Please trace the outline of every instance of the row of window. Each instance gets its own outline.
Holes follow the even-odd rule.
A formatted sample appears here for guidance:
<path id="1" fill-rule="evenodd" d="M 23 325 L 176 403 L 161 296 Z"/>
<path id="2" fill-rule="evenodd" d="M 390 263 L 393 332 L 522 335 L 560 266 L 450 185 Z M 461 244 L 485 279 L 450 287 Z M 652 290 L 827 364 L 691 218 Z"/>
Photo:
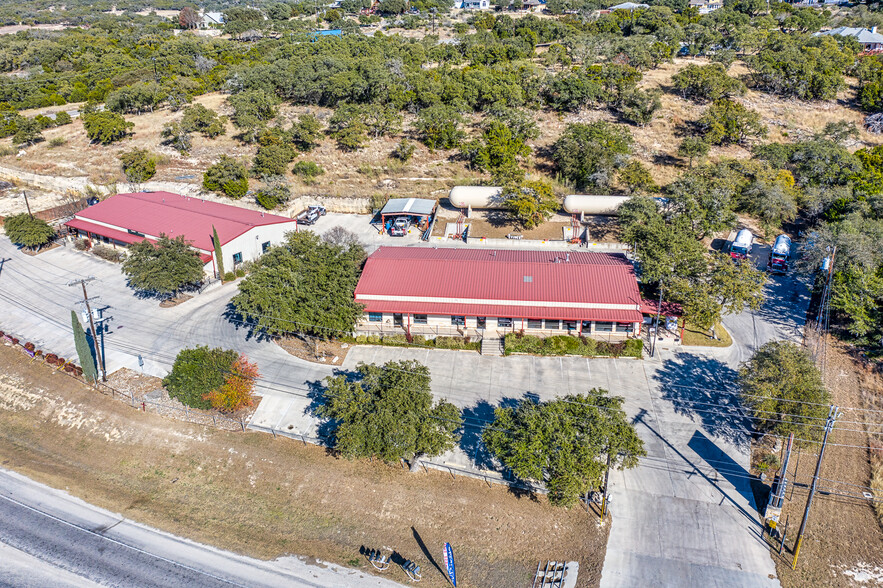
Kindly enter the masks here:
<path id="1" fill-rule="evenodd" d="M 553 319 L 526 319 L 526 325 L 528 329 L 535 329 L 558 330 L 563 328 L 568 331 L 576 331 L 580 325 L 580 321 L 573 321 Z M 634 329 L 634 323 L 620 323 L 596 321 L 594 331 L 599 332 L 619 332 L 632 333 Z M 497 328 L 513 328 L 513 318 L 496 318 Z M 412 317 L 414 325 L 423 325 L 428 324 L 428 316 L 424 314 L 416 314 Z M 453 326 L 465 326 L 465 316 L 452 315 L 450 319 Z M 384 314 L 375 312 L 368 312 L 368 322 L 382 322 Z M 477 328 L 487 328 L 487 317 L 476 317 Z M 582 331 L 591 331 L 592 321 L 582 321 Z M 400 325 L 402 321 L 401 315 L 394 315 L 396 324 Z"/>

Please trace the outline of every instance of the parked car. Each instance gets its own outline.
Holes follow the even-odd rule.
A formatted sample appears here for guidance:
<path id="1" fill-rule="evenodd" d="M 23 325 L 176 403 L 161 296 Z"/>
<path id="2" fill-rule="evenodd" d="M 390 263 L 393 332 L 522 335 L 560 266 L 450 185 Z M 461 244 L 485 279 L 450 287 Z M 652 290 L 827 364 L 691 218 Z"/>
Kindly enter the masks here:
<path id="1" fill-rule="evenodd" d="M 325 208 L 320 206 L 310 206 L 304 211 L 297 215 L 296 219 L 299 224 L 310 225 L 314 224 L 321 216 L 325 216 L 326 212 Z"/>
<path id="2" fill-rule="evenodd" d="M 405 236 L 408 232 L 411 225 L 411 221 L 405 217 L 398 217 L 395 221 L 389 230 L 390 236 Z"/>

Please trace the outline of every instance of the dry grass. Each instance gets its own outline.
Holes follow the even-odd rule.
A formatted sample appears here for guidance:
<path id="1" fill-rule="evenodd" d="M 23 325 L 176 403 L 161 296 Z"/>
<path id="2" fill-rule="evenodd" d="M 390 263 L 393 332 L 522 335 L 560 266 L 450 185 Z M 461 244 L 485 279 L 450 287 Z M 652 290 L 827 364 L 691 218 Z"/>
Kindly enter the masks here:
<path id="1" fill-rule="evenodd" d="M 503 487 L 432 471 L 412 475 L 402 468 L 361 460 L 348 461 L 329 456 L 324 449 L 259 433 L 233 433 L 162 418 L 100 394 L 6 346 L 0 346 L 0 464 L 132 519 L 193 539 L 260 558 L 274 558 L 291 553 L 366 569 L 367 563 L 358 554 L 360 546 L 393 548 L 419 564 L 424 571 L 424 586 L 440 588 L 448 584 L 420 550 L 420 539 L 440 562 L 439 548 L 446 540 L 454 544 L 462 586 L 528 586 L 539 559 L 575 559 L 580 561 L 579 587 L 598 586 L 605 553 L 607 529 L 598 530 L 595 517 L 578 508 L 567 511 L 550 506 L 544 497 L 537 500 L 515 496 Z M 391 570 L 389 578 L 404 583 L 405 577 Z"/>
<path id="2" fill-rule="evenodd" d="M 806 489 L 793 486 L 787 491 L 783 519 L 788 519 L 788 536 L 784 557 L 778 556 L 778 544 L 772 553 L 783 588 L 801 588 L 808 586 L 852 587 L 862 585 L 874 585 L 872 579 L 869 584 L 858 584 L 855 573 L 871 570 L 872 576 L 883 577 L 883 529 L 872 505 L 861 497 L 861 488 L 848 485 L 868 486 L 872 479 L 872 457 L 865 447 L 870 445 L 871 437 L 866 431 L 882 431 L 880 414 L 849 410 L 831 435 L 822 466 L 821 477 L 827 480 L 820 485 L 833 492 L 858 494 L 852 498 L 820 493 L 816 495 L 796 571 L 791 569 L 793 543 L 806 501 Z M 866 368 L 851 357 L 847 346 L 832 342 L 827 347 L 824 378 L 832 397 L 832 403 L 842 407 L 869 407 L 862 398 L 870 394 L 877 399 L 883 393 L 879 379 L 866 386 Z M 789 471 L 796 467 L 798 483 L 810 483 L 816 463 L 815 454 L 817 447 L 803 447 L 798 455 L 795 451 Z M 832 484 L 831 479 L 846 484 Z M 855 421 L 866 421 L 865 427 Z"/>
<path id="3" fill-rule="evenodd" d="M 135 125 L 133 137 L 107 147 L 88 144 L 81 122 L 44 132 L 47 141 L 29 148 L 26 157 L 0 157 L 0 163 L 47 175 L 88 177 L 95 184 L 124 183 L 118 160 L 119 153 L 134 147 L 149 149 L 163 155 L 155 181 L 172 182 L 198 190 L 203 171 L 223 153 L 250 161 L 257 149 L 252 145 L 244 145 L 235 139 L 235 129 L 228 122 L 227 135 L 211 140 L 194 136 L 192 152 L 184 158 L 169 147 L 160 145 L 160 131 L 165 123 L 182 115 L 165 110 L 128 117 Z M 369 141 L 364 149 L 355 153 L 342 153 L 332 140 L 326 138 L 316 150 L 298 158 L 314 161 L 327 171 L 315 184 L 306 184 L 288 174 L 294 196 L 366 197 L 377 194 L 440 198 L 452 185 L 487 180 L 488 176 L 469 171 L 454 151 L 430 151 L 418 143 L 413 157 L 406 165 L 389 158 L 400 137 L 387 137 Z M 680 98 L 671 91 L 671 76 L 689 63 L 708 63 L 702 59 L 677 59 L 645 74 L 641 87 L 663 89 L 661 114 L 645 127 L 629 127 L 635 139 L 635 156 L 648 166 L 657 183 L 664 184 L 676 178 L 684 169 L 676 154 L 684 124 L 699 119 L 706 107 Z M 742 100 L 746 105 L 759 111 L 770 130 L 769 140 L 787 141 L 806 137 L 822 129 L 827 122 L 849 120 L 860 126 L 864 115 L 852 103 L 855 81 L 849 80 L 850 86 L 837 100 L 829 102 L 805 102 L 774 97 L 751 90 Z M 530 175 L 550 177 L 553 172 L 553 163 L 544 156 L 569 122 L 616 121 L 615 116 L 605 109 L 568 113 L 556 113 L 546 110 L 534 111 L 541 135 L 529 143 L 535 153 L 527 167 Z M 280 108 L 282 118 L 292 119 L 302 113 L 312 113 L 325 122 L 332 115 L 332 109 L 285 105 Z M 213 93 L 198 97 L 195 101 L 224 114 L 230 114 L 223 93 Z M 711 149 L 711 159 L 724 157 L 745 158 L 750 156 L 749 146 L 735 146 Z M 883 137 L 862 131 L 860 138 L 851 145 L 852 149 L 883 144 Z M 402 115 L 403 135 L 413 140 L 413 115 Z M 744 76 L 748 71 L 740 61 L 731 66 L 730 74 Z M 65 146 L 49 149 L 49 141 L 57 136 L 67 138 Z M 73 108 L 68 106 L 29 110 L 28 115 Z M 556 191 L 564 195 L 569 188 L 555 183 Z M 471 116 L 473 126 L 480 121 L 480 116 Z M 4 139 L 0 146 L 7 146 L 10 139 Z M 252 179 L 254 188 L 260 183 Z"/>

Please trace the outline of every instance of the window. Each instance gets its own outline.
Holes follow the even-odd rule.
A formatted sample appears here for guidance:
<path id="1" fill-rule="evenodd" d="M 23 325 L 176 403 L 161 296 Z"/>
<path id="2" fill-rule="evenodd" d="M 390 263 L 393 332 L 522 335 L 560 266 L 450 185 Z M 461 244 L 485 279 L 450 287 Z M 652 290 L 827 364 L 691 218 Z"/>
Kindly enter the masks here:
<path id="1" fill-rule="evenodd" d="M 531 329 L 542 329 L 543 320 L 539 319 L 528 319 L 527 322 L 527 327 Z"/>
<path id="2" fill-rule="evenodd" d="M 575 321 L 564 321 L 564 328 L 568 330 L 569 331 L 576 331 L 577 329 L 577 322 Z"/>
<path id="3" fill-rule="evenodd" d="M 486 323 L 487 321 L 486 317 L 476 317 L 476 321 L 477 327 L 482 329 L 486 327 Z"/>
<path id="4" fill-rule="evenodd" d="M 261 247 L 262 253 L 266 253 L 270 247 L 271 246 L 271 242 L 269 241 L 265 242 L 264 242 Z"/>
<path id="5" fill-rule="evenodd" d="M 382 322 L 383 317 L 382 313 L 368 312 L 369 322 Z"/>
<path id="6" fill-rule="evenodd" d="M 424 324 L 424 325 L 428 323 L 427 315 L 423 314 L 416 314 L 414 315 L 413 316 L 413 320 L 414 324 Z"/>
<path id="7" fill-rule="evenodd" d="M 632 333 L 634 329 L 634 323 L 629 322 L 627 323 L 617 323 L 616 327 L 616 331 L 626 333 Z"/>
<path id="8" fill-rule="evenodd" d="M 592 323 L 591 321 L 582 321 L 581 324 L 581 332 L 586 333 L 590 332 Z"/>
<path id="9" fill-rule="evenodd" d="M 599 322 L 595 321 L 595 332 L 612 332 L 614 323 L 610 322 Z"/>
<path id="10" fill-rule="evenodd" d="M 560 321 L 557 319 L 545 319 L 545 328 L 548 329 L 556 330 L 560 328 Z"/>
<path id="11" fill-rule="evenodd" d="M 498 318 L 497 321 L 497 326 L 501 328 L 508 328 L 512 327 L 512 319 L 510 318 Z"/>
<path id="12" fill-rule="evenodd" d="M 451 316 L 451 324 L 457 326 L 461 326 L 465 325 L 465 316 Z"/>
<path id="13" fill-rule="evenodd" d="M 234 265 L 237 264 L 242 263 L 242 254 L 243 253 L 239 252 L 233 254 L 233 261 Z"/>

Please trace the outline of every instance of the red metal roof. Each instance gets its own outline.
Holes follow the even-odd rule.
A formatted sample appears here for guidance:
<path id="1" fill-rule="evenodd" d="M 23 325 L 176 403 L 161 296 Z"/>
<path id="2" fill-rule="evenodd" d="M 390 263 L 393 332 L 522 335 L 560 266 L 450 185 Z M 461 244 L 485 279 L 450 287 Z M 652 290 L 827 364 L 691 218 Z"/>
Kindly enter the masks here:
<path id="1" fill-rule="evenodd" d="M 676 316 L 680 317 L 683 313 L 683 309 L 681 304 L 663 300 L 661 308 L 663 316 Z M 644 314 L 650 314 L 654 315 L 659 314 L 659 300 L 642 299 L 641 304 L 641 312 Z"/>
<path id="2" fill-rule="evenodd" d="M 355 293 L 356 301 L 365 305 L 367 311 L 462 315 L 623 321 L 640 321 L 640 295 L 631 263 L 624 256 L 584 251 L 562 252 L 411 247 L 382 247 L 368 258 Z"/>
<path id="3" fill-rule="evenodd" d="M 107 237 L 114 240 L 127 244 L 131 244 L 145 240 L 145 237 L 134 235 L 124 231 L 120 231 L 81 220 L 76 218 L 64 224 L 70 227 L 95 234 Z M 152 238 L 148 241 L 155 242 Z"/>
<path id="4" fill-rule="evenodd" d="M 294 223 L 293 219 L 261 212 L 166 192 L 144 192 L 140 193 L 117 194 L 76 214 L 75 220 L 67 223 L 71 227 L 76 220 L 104 223 L 124 230 L 133 230 L 156 238 L 162 233 L 174 238 L 181 234 L 198 249 L 205 251 L 213 251 L 212 226 L 217 230 L 221 243 L 225 244 L 254 227 L 282 223 Z M 98 227 L 94 232 L 104 235 L 113 229 Z"/>

